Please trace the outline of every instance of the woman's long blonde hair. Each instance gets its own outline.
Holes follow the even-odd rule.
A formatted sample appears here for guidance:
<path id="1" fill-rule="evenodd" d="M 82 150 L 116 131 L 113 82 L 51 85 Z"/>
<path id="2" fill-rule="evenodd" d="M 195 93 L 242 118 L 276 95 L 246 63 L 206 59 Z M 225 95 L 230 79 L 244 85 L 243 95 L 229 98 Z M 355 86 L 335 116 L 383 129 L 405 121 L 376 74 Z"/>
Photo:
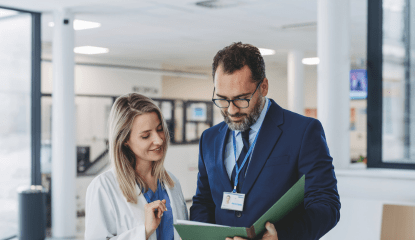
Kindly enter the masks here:
<path id="1" fill-rule="evenodd" d="M 165 121 L 160 110 L 154 102 L 148 97 L 135 93 L 130 93 L 117 98 L 111 109 L 109 120 L 109 152 L 110 158 L 115 169 L 116 176 L 118 180 L 120 188 L 127 201 L 136 204 L 138 200 L 138 196 L 142 192 L 136 193 L 136 184 L 138 183 L 139 187 L 147 191 L 148 185 L 138 174 L 135 170 L 137 161 L 135 155 L 132 151 L 125 143 L 129 140 L 133 122 L 135 117 L 147 113 L 153 112 L 157 114 L 161 122 L 165 137 L 163 144 L 164 153 L 162 159 L 156 162 L 153 162 L 152 173 L 162 184 L 170 187 L 174 187 L 174 183 L 172 179 L 168 174 L 164 167 L 164 161 L 170 140 L 169 132 Z"/>

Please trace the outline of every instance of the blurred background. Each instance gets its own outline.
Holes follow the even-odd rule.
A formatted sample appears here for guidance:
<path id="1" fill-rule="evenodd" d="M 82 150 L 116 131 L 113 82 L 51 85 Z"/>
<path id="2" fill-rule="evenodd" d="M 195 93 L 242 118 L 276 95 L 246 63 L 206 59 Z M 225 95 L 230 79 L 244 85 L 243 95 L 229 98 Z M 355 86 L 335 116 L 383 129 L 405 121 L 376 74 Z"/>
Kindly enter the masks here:
<path id="1" fill-rule="evenodd" d="M 107 121 L 112 104 L 118 96 L 131 92 L 141 93 L 154 99 L 166 118 L 172 138 L 165 165 L 179 179 L 189 208 L 196 188 L 199 137 L 204 130 L 222 121 L 221 114 L 211 101 L 213 86 L 211 63 L 217 51 L 234 42 L 249 43 L 259 48 L 265 60 L 269 89 L 268 97 L 273 99 L 282 107 L 309 117 L 318 118 L 323 124 L 335 168 L 342 205 L 340 223 L 321 239 L 415 239 L 415 0 L 291 0 L 205 0 L 152 1 L 112 0 L 37 0 L 0 0 L 0 240 L 17 239 L 19 235 L 19 186 L 42 185 L 46 196 L 46 237 L 57 239 L 83 239 L 86 189 L 95 176 L 109 169 Z"/>

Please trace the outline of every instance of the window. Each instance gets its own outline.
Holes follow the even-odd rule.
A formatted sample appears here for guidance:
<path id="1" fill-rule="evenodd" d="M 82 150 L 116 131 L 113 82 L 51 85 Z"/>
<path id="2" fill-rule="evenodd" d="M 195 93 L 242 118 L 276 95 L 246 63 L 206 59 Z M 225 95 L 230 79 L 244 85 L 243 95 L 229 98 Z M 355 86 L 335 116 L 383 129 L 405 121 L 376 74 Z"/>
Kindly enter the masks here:
<path id="1" fill-rule="evenodd" d="M 0 240 L 17 235 L 18 221 L 18 201 L 17 188 L 22 185 L 40 184 L 39 158 L 40 154 L 40 139 L 36 139 L 40 136 L 40 33 L 40 14 L 4 8 L 0 8 L 0 79 L 1 83 L 0 98 L 0 213 Z"/>
<path id="2" fill-rule="evenodd" d="M 368 115 L 368 167 L 397 168 L 415 169 L 415 24 L 415 0 L 385 0 L 381 1 L 370 0 L 368 6 Z"/>

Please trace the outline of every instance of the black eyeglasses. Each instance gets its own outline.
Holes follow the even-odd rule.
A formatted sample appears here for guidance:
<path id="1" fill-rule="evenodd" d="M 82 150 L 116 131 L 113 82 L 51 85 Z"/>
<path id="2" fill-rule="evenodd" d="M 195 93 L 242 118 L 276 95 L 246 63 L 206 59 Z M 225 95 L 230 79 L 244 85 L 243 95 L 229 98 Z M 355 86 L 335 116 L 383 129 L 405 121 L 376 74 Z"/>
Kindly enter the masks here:
<path id="1" fill-rule="evenodd" d="M 263 81 L 261 81 L 257 86 L 254 92 L 249 99 L 236 99 L 232 100 L 220 99 L 215 99 L 213 98 L 215 90 L 215 87 L 213 93 L 212 100 L 215 105 L 220 108 L 227 108 L 229 107 L 231 102 L 237 107 L 240 108 L 245 108 L 249 107 L 249 103 L 255 93 Z"/>

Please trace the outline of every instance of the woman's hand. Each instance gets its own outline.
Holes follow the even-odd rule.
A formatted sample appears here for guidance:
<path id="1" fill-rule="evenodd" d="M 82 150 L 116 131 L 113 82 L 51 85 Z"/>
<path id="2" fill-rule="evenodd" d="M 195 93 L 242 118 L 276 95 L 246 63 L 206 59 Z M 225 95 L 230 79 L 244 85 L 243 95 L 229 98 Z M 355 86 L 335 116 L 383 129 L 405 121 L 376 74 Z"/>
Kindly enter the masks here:
<path id="1" fill-rule="evenodd" d="M 164 211 L 167 211 L 166 205 L 166 201 L 164 198 L 162 201 L 158 200 L 147 204 L 145 206 L 145 223 L 146 239 L 148 239 L 156 230 L 159 225 L 161 221 L 161 217 L 163 216 Z"/>

